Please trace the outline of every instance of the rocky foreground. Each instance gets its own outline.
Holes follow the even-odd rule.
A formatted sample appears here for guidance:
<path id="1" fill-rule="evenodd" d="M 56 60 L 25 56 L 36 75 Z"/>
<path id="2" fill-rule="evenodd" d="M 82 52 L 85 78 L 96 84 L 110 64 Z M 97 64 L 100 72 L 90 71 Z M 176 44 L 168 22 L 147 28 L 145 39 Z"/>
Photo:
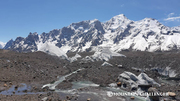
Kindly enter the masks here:
<path id="1" fill-rule="evenodd" d="M 161 86 L 152 85 L 145 89 L 159 92 L 167 92 L 171 95 L 167 97 L 159 97 L 159 99 L 174 100 L 179 101 L 180 93 L 179 69 L 180 67 L 180 53 L 176 52 L 159 52 L 154 53 L 144 52 L 120 52 L 127 57 L 115 57 L 107 61 L 106 65 L 101 65 L 105 62 L 103 61 L 85 62 L 80 60 L 86 56 L 92 55 L 94 53 L 78 53 L 82 57 L 79 59 L 71 63 L 67 60 L 61 59 L 57 57 L 46 54 L 42 52 L 26 53 L 17 53 L 12 51 L 4 50 L 0 50 L 0 100 L 5 101 L 65 101 L 69 100 L 74 101 L 106 101 L 101 97 L 95 96 L 91 94 L 80 94 L 80 97 L 76 94 L 66 94 L 61 92 L 57 93 L 47 87 L 43 89 L 42 88 L 43 85 L 51 83 L 52 84 L 56 81 L 61 77 L 79 69 L 82 68 L 84 69 L 80 71 L 69 76 L 62 82 L 57 85 L 55 89 L 68 90 L 72 88 L 73 82 L 90 81 L 94 83 L 100 85 L 97 87 L 77 88 L 78 92 L 85 92 L 92 91 L 106 94 L 103 89 L 103 87 L 109 87 L 109 83 L 110 84 L 114 83 L 116 88 L 121 88 L 126 91 L 133 91 L 138 89 L 136 88 L 132 89 L 131 85 L 130 85 L 119 78 L 119 75 L 125 72 L 125 71 L 130 72 L 137 76 L 142 73 L 146 73 L 146 74 Z M 165 75 L 164 72 L 160 73 L 160 69 L 164 70 L 168 67 L 170 67 L 169 71 L 177 73 L 175 77 L 169 77 L 169 75 Z M 137 99 L 130 96 L 129 98 L 121 97 L 122 99 L 131 100 L 135 100 Z M 109 101 L 120 101 L 115 98 L 108 98 Z M 68 53 L 69 58 L 73 56 L 77 53 Z M 124 87 L 125 84 L 128 87 Z M 108 65 L 107 63 L 112 64 Z"/>

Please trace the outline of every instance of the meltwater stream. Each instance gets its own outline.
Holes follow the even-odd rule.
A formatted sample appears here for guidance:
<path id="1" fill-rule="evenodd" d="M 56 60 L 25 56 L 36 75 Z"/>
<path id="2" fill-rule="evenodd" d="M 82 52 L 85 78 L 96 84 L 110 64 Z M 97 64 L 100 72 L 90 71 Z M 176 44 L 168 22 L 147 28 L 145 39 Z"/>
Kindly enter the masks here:
<path id="1" fill-rule="evenodd" d="M 42 88 L 49 87 L 50 90 L 55 90 L 55 92 L 62 94 L 70 94 L 74 95 L 74 94 L 79 96 L 79 100 L 81 100 L 82 97 L 80 96 L 88 96 L 93 98 L 99 101 L 121 101 L 121 100 L 118 99 L 122 99 L 122 101 L 126 101 L 130 101 L 131 100 L 130 97 L 127 96 L 127 97 L 118 96 L 110 97 L 107 95 L 107 92 L 111 91 L 114 92 L 127 92 L 120 89 L 109 87 L 101 87 L 97 84 L 94 83 L 90 81 L 84 81 L 72 82 L 72 88 L 67 90 L 56 89 L 56 86 L 65 80 L 66 80 L 67 77 L 72 75 L 73 74 L 78 73 L 78 71 L 80 71 L 84 69 L 84 68 L 80 69 L 79 69 L 71 73 L 61 77 L 55 82 L 51 84 L 47 84 L 42 87 Z M 147 100 L 143 97 L 134 96 L 135 99 L 132 101 L 149 101 Z M 87 88 L 90 87 L 88 91 L 79 91 L 80 87 L 81 89 L 83 88 Z"/>
<path id="2" fill-rule="evenodd" d="M 51 84 L 47 84 L 42 87 L 42 88 L 49 87 L 50 90 L 55 90 L 55 88 L 57 85 L 65 80 L 66 80 L 67 77 L 72 75 L 73 74 L 78 72 L 79 71 L 83 70 L 85 68 L 79 69 L 71 73 L 66 75 L 59 78 L 60 79 L 55 82 Z"/>

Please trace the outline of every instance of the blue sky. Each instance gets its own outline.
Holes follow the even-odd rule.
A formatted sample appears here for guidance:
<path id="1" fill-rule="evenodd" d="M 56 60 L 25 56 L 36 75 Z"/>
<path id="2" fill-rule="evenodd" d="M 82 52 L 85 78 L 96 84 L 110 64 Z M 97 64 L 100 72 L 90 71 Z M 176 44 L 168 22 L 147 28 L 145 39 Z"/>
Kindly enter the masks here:
<path id="1" fill-rule="evenodd" d="M 43 32 L 48 32 L 54 29 L 59 29 L 72 23 L 81 21 L 86 20 L 90 20 L 97 19 L 104 22 L 116 15 L 123 14 L 131 20 L 137 21 L 142 19 L 146 17 L 150 18 L 154 18 L 158 20 L 163 24 L 171 27 L 176 26 L 180 26 L 180 0 L 0 0 L 0 41 L 5 42 L 11 39 L 14 39 L 19 36 L 27 37 L 30 32 L 37 32 L 39 35 Z"/>

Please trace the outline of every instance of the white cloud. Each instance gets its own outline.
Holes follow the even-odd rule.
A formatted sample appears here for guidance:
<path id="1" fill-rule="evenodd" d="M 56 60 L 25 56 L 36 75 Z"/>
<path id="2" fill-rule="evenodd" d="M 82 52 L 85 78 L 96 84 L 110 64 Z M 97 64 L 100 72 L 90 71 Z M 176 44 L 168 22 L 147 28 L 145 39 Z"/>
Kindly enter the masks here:
<path id="1" fill-rule="evenodd" d="M 172 17 L 174 14 L 175 13 L 171 13 L 167 15 L 169 16 L 167 17 Z"/>
<path id="2" fill-rule="evenodd" d="M 180 20 L 180 16 L 176 17 L 170 17 L 163 20 L 167 21 L 179 21 Z"/>
<path id="3" fill-rule="evenodd" d="M 176 14 L 174 13 L 170 13 L 169 15 L 168 13 L 168 18 L 165 18 L 164 21 L 180 21 L 180 16 L 172 17 L 172 16 Z"/>

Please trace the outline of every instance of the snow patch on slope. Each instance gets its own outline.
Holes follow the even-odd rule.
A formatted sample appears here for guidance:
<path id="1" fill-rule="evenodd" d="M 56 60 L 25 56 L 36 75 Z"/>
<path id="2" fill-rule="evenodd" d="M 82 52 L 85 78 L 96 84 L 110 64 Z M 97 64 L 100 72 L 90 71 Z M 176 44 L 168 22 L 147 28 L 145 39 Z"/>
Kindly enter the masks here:
<path id="1" fill-rule="evenodd" d="M 94 62 L 94 61 L 90 56 L 86 56 L 86 57 L 80 60 L 84 63 L 90 62 Z"/>
<path id="2" fill-rule="evenodd" d="M 56 45 L 50 42 L 46 42 L 42 44 L 41 42 L 41 47 L 38 47 L 38 51 L 41 51 L 49 54 L 52 55 L 60 57 L 67 59 L 67 57 L 66 53 L 56 46 L 54 46 Z"/>
<path id="3" fill-rule="evenodd" d="M 100 66 L 113 66 L 113 65 L 107 62 L 105 62 Z"/>
<path id="4" fill-rule="evenodd" d="M 87 42 L 83 48 L 82 46 L 82 51 L 86 51 L 86 49 L 90 48 L 92 44 L 92 42 Z"/>
<path id="5" fill-rule="evenodd" d="M 77 54 L 76 55 L 70 58 L 69 59 L 69 60 L 71 63 L 75 61 L 77 61 L 78 58 L 81 58 L 81 55 Z"/>
<path id="6" fill-rule="evenodd" d="M 96 52 L 94 54 L 90 56 L 87 56 L 81 60 L 84 61 L 89 61 L 94 62 L 94 60 L 97 61 L 110 61 L 108 60 L 115 56 L 127 57 L 125 55 L 114 52 L 112 50 L 111 51 L 109 47 L 92 47 L 92 51 Z"/>

